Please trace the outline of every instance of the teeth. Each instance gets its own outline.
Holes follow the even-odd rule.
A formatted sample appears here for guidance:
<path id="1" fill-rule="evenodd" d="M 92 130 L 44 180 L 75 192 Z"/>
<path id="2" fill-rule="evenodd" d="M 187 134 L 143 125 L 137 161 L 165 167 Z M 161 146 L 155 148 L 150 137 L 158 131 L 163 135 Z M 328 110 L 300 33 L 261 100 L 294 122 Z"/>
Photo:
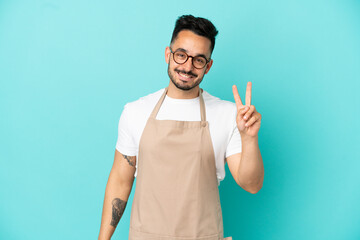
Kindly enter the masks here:
<path id="1" fill-rule="evenodd" d="M 191 76 L 186 74 L 180 73 L 178 74 L 181 76 L 187 78 L 191 78 Z"/>

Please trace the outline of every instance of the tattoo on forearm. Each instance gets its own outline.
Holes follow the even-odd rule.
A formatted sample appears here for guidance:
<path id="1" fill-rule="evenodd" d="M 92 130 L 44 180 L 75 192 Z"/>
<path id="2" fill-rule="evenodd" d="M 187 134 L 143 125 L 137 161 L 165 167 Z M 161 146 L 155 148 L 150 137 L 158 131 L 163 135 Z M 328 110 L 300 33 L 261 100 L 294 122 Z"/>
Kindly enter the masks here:
<path id="1" fill-rule="evenodd" d="M 122 216 L 126 206 L 127 202 L 122 200 L 118 198 L 114 198 L 112 202 L 112 219 L 110 224 L 114 227 L 116 227 Z"/>
<path id="2" fill-rule="evenodd" d="M 123 156 L 128 162 L 131 166 L 135 166 L 135 156 L 128 156 L 123 154 Z"/>

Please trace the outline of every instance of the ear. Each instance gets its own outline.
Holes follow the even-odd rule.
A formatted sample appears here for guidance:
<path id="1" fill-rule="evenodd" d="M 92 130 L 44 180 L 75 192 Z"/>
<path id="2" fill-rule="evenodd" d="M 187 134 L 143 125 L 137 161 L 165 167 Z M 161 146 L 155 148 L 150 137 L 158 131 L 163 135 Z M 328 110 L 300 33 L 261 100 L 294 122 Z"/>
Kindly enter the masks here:
<path id="1" fill-rule="evenodd" d="M 167 46 L 165 50 L 165 60 L 167 64 L 169 64 L 170 56 L 171 52 L 169 47 Z"/>
<path id="2" fill-rule="evenodd" d="M 209 71 L 213 63 L 213 62 L 212 58 L 209 63 L 208 63 L 206 67 L 205 73 L 206 75 Z"/>

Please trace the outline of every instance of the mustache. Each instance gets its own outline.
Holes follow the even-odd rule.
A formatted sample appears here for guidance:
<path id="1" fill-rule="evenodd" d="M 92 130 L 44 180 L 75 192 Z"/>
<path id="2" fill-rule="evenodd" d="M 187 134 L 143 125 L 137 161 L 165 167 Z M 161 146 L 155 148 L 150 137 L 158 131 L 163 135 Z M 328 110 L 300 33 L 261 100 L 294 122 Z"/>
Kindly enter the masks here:
<path id="1" fill-rule="evenodd" d="M 183 70 L 181 70 L 175 69 L 176 72 L 185 74 L 190 75 L 194 77 L 197 77 L 197 75 L 192 72 L 191 71 L 187 72 Z"/>

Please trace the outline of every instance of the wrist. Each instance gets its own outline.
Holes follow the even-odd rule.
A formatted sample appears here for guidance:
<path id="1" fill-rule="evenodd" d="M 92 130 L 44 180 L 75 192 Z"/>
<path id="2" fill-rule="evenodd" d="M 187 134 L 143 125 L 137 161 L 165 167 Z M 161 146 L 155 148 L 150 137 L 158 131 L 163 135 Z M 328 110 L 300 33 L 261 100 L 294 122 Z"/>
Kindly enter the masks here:
<path id="1" fill-rule="evenodd" d="M 242 145 L 243 144 L 252 144 L 256 143 L 257 145 L 258 141 L 258 135 L 254 136 L 250 136 L 245 134 L 241 134 Z"/>

